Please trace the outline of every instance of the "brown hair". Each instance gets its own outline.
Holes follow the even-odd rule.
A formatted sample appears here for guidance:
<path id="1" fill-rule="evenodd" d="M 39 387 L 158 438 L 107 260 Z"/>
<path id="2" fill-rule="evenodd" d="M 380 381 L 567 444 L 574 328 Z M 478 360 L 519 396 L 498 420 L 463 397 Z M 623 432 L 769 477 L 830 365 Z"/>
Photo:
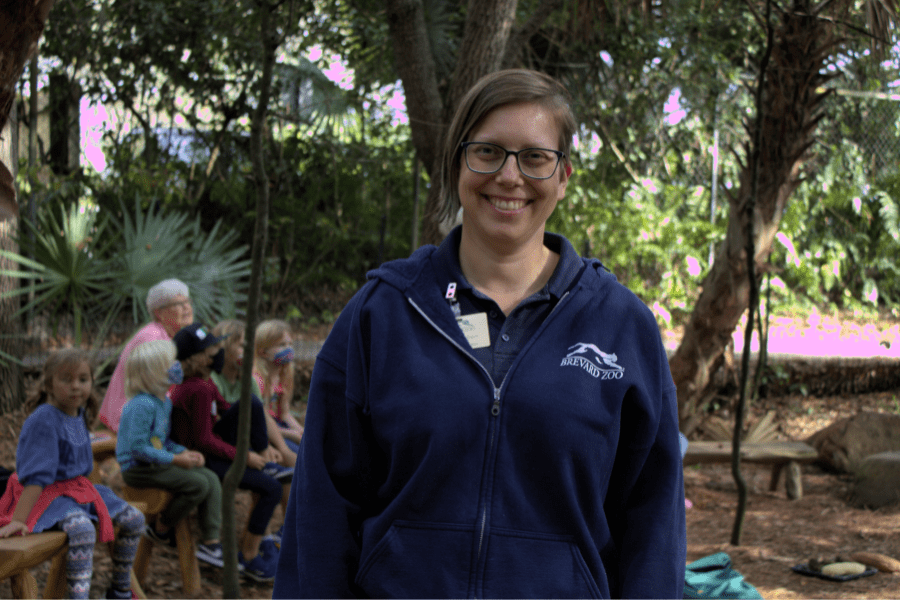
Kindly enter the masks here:
<path id="1" fill-rule="evenodd" d="M 462 153 L 460 145 L 490 112 L 501 106 L 525 103 L 535 103 L 548 110 L 553 114 L 559 130 L 558 149 L 566 154 L 561 170 L 571 163 L 570 155 L 573 137 L 576 130 L 576 123 L 569 104 L 570 97 L 566 89 L 556 80 L 541 72 L 525 69 L 510 69 L 491 73 L 479 79 L 460 101 L 446 136 L 443 152 L 440 180 L 442 207 L 437 219 L 446 220 L 455 216 L 460 207 L 458 185 Z"/>
<path id="2" fill-rule="evenodd" d="M 34 391 L 27 397 L 25 405 L 29 413 L 34 411 L 38 406 L 47 402 L 51 396 L 53 378 L 61 369 L 72 368 L 86 364 L 91 374 L 91 391 L 85 403 L 84 419 L 88 429 L 92 428 L 99 411 L 100 397 L 94 385 L 95 380 L 92 361 L 87 351 L 77 348 L 67 348 L 54 351 L 46 359 L 40 382 Z"/>
<path id="3" fill-rule="evenodd" d="M 212 330 L 212 334 L 217 337 L 225 337 L 224 345 L 229 346 L 234 345 L 245 332 L 246 326 L 243 321 L 235 319 L 229 319 L 219 322 Z"/>

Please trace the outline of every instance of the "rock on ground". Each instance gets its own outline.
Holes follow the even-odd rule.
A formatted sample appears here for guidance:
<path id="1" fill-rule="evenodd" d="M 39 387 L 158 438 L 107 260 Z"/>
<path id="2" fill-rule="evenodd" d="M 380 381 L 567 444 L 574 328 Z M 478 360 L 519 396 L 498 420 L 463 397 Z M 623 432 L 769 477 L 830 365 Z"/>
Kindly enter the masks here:
<path id="1" fill-rule="evenodd" d="M 862 411 L 852 416 L 840 419 L 810 436 L 806 442 L 817 449 L 820 461 L 825 465 L 840 472 L 853 473 L 866 457 L 884 452 L 900 451 L 900 415 L 887 413 Z"/>

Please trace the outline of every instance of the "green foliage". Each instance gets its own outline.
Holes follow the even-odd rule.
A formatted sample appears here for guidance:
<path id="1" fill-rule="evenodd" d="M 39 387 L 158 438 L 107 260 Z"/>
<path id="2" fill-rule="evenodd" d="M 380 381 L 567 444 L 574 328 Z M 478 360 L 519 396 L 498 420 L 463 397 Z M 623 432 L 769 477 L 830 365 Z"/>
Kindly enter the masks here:
<path id="1" fill-rule="evenodd" d="M 222 318 L 234 316 L 239 305 L 245 302 L 250 270 L 247 246 L 236 244 L 238 236 L 235 230 L 223 230 L 223 221 L 219 220 L 207 234 L 202 230 L 199 216 L 191 220 L 185 213 L 167 213 L 142 210 L 138 201 L 131 216 L 123 209 L 124 220 L 121 233 L 124 249 L 119 258 L 124 277 L 119 283 L 127 292 L 135 322 L 150 319 L 144 301 L 150 287 L 166 278 L 179 278 L 189 286 L 196 316 L 205 323 L 214 323 Z"/>
<path id="2" fill-rule="evenodd" d="M 90 325 L 94 343 L 102 343 L 109 325 L 130 305 L 134 323 L 150 319 L 144 302 L 149 287 L 163 279 L 177 277 L 189 286 L 198 317 L 208 323 L 234 315 L 238 304 L 245 301 L 250 261 L 244 257 L 248 248 L 236 245 L 237 233 L 222 231 L 218 222 L 208 234 L 201 229 L 199 217 L 192 219 L 185 214 L 144 211 L 136 201 L 132 213 L 123 212 L 123 224 L 120 228 L 93 202 L 85 198 L 73 203 L 51 202 L 41 206 L 34 224 L 24 220 L 25 231 L 18 238 L 21 255 L 2 250 L 2 256 L 13 261 L 20 268 L 0 272 L 0 276 L 22 279 L 23 285 L 3 294 L 24 298 L 19 313 L 44 313 L 56 324 L 67 315 L 73 315 L 75 331 L 74 344 L 81 345 L 85 326 Z M 31 300 L 24 299 L 33 292 Z"/>
<path id="3" fill-rule="evenodd" d="M 772 261 L 775 266 L 783 270 L 781 275 L 782 289 L 788 300 L 803 300 L 819 304 L 830 303 L 840 308 L 895 306 L 900 302 L 900 274 L 894 258 L 900 254 L 900 172 L 871 183 L 865 167 L 867 162 L 853 143 L 845 142 L 835 149 L 815 180 L 809 180 L 797 190 L 785 213 Z"/>
<path id="4" fill-rule="evenodd" d="M 0 250 L 1 255 L 21 266 L 19 271 L 0 271 L 1 276 L 21 278 L 29 283 L 6 294 L 18 296 L 34 293 L 34 299 L 23 305 L 18 314 L 28 311 L 43 311 L 48 313 L 55 326 L 64 315 L 73 314 L 76 343 L 80 343 L 85 321 L 109 312 L 117 303 L 115 291 L 119 274 L 118 267 L 109 255 L 115 241 L 107 232 L 108 219 L 98 217 L 96 208 L 85 202 L 79 202 L 68 207 L 51 205 L 39 213 L 36 225 L 24 220 L 28 235 L 19 236 L 18 243 L 24 255 Z"/>
<path id="5" fill-rule="evenodd" d="M 597 257 L 625 285 L 650 305 L 658 305 L 661 319 L 667 318 L 666 312 L 671 311 L 676 318 L 688 313 L 698 293 L 699 284 L 708 267 L 709 246 L 724 238 L 724 220 L 715 226 L 708 221 L 709 192 L 702 188 L 677 186 L 647 179 L 631 186 L 612 189 L 604 185 L 588 170 L 581 170 L 569 182 L 565 200 L 559 205 L 548 223 L 548 230 L 565 234 L 580 252 Z"/>

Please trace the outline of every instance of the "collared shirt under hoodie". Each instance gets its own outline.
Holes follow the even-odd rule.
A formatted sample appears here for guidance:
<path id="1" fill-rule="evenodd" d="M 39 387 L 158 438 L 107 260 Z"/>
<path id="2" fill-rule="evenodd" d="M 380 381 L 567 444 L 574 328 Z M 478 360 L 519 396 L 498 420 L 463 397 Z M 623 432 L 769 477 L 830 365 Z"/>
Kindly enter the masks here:
<path id="1" fill-rule="evenodd" d="M 576 279 L 584 266 L 580 258 L 569 243 L 561 236 L 550 233 L 544 234 L 544 245 L 560 256 L 559 260 L 548 282 L 538 291 L 525 299 L 506 316 L 494 300 L 477 290 L 466 280 L 461 268 L 459 258 L 459 248 L 461 237 L 461 227 L 456 227 L 446 238 L 433 256 L 436 277 L 443 287 L 452 282 L 457 284 L 457 297 L 462 315 L 484 312 L 487 316 L 491 345 L 480 348 L 473 348 L 472 353 L 487 369 L 496 383 L 501 382 L 518 353 L 535 332 Z"/>
<path id="2" fill-rule="evenodd" d="M 659 330 L 651 311 L 595 260 L 580 259 L 582 268 L 553 308 L 521 346 L 502 381 L 496 381 L 475 355 L 444 296 L 447 282 L 434 260 L 438 248 L 426 245 L 407 259 L 390 262 L 369 274 L 370 280 L 345 307 L 318 356 L 313 372 L 305 428 L 292 485 L 273 597 L 569 597 L 670 598 L 682 595 L 686 547 L 684 497 L 675 392 Z"/>

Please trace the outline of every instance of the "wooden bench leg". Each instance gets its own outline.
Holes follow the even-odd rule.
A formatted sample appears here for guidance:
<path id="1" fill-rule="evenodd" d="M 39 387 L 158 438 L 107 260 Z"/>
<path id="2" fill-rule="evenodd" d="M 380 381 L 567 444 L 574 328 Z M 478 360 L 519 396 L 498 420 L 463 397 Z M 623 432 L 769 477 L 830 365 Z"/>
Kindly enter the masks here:
<path id="1" fill-rule="evenodd" d="M 140 584 L 133 569 L 132 570 L 130 576 L 131 582 L 131 586 L 132 590 L 137 597 L 142 600 L 146 600 L 147 597 Z"/>
<path id="2" fill-rule="evenodd" d="M 141 536 L 133 565 L 133 570 L 138 581 L 142 586 L 146 584 L 146 577 L 150 559 L 152 554 L 153 542 L 145 536 Z"/>
<path id="3" fill-rule="evenodd" d="M 43 598 L 48 599 L 67 598 L 67 584 L 66 573 L 68 545 L 66 545 L 63 550 L 52 559 L 45 586 Z"/>
<path id="4" fill-rule="evenodd" d="M 787 465 L 785 484 L 787 496 L 790 500 L 797 500 L 801 499 L 803 495 L 802 476 L 800 465 L 794 461 L 789 461 Z"/>
<path id="5" fill-rule="evenodd" d="M 785 463 L 781 462 L 773 463 L 771 470 L 771 474 L 769 490 L 773 492 L 777 490 L 779 479 Z"/>
<path id="6" fill-rule="evenodd" d="M 772 466 L 769 490 L 776 492 L 781 472 L 785 470 L 785 488 L 787 497 L 792 500 L 796 500 L 801 499 L 803 494 L 802 481 L 802 474 L 800 465 L 797 461 L 776 462 Z"/>
<path id="7" fill-rule="evenodd" d="M 38 597 L 37 583 L 33 575 L 27 569 L 11 576 L 10 580 L 12 597 L 18 599 L 29 599 Z"/>
<path id="8" fill-rule="evenodd" d="M 190 526 L 190 519 L 186 517 L 180 520 L 175 526 L 175 534 L 180 568 L 183 586 L 183 591 L 186 597 L 191 597 L 196 595 L 200 590 L 200 573 Z"/>

